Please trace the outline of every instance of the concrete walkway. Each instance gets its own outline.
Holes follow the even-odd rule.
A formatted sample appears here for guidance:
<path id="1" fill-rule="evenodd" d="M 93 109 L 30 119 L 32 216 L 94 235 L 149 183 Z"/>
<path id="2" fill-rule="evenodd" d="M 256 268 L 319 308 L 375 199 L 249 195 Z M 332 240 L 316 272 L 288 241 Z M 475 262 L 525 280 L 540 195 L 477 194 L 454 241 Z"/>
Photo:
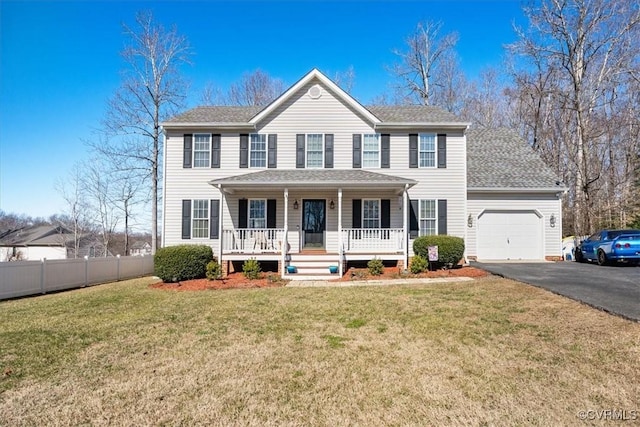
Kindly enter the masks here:
<path id="1" fill-rule="evenodd" d="M 307 281 L 303 280 L 297 281 L 290 281 L 285 287 L 341 287 L 364 286 L 406 285 L 407 284 L 424 284 L 449 283 L 473 281 L 473 278 L 465 277 L 442 277 L 440 278 L 418 278 L 396 279 L 362 280 L 344 281 L 329 281 L 323 280 Z"/>

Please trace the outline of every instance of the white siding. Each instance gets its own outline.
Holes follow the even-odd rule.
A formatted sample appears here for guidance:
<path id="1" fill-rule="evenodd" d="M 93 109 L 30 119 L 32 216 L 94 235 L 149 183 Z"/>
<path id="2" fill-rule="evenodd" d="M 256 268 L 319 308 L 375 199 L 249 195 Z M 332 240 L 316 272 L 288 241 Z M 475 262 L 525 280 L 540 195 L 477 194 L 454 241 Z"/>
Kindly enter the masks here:
<path id="1" fill-rule="evenodd" d="M 477 237 L 478 217 L 482 212 L 494 210 L 529 211 L 535 211 L 542 215 L 542 220 L 544 224 L 543 233 L 543 251 L 545 257 L 554 257 L 561 256 L 562 222 L 561 201 L 555 193 L 549 193 L 531 194 L 527 193 L 511 194 L 485 194 L 472 193 L 468 195 L 467 209 L 472 218 L 472 227 L 468 227 L 467 232 L 466 250 L 467 256 L 477 257 Z M 550 218 L 552 214 L 556 217 L 556 225 L 552 228 L 550 224 Z"/>
<path id="2" fill-rule="evenodd" d="M 165 144 L 165 162 L 163 246 L 185 243 L 209 243 L 217 253 L 218 240 L 181 240 L 181 212 L 183 199 L 220 199 L 220 191 L 208 184 L 210 180 L 254 172 L 262 169 L 239 167 L 239 132 L 218 132 L 214 129 L 189 129 L 188 131 L 172 130 L 167 133 Z M 466 223 L 466 140 L 462 132 L 433 128 L 392 133 L 390 139 L 390 168 L 367 169 L 376 172 L 415 180 L 419 183 L 409 190 L 409 199 L 447 199 L 448 234 L 465 237 Z M 352 134 L 357 133 L 377 133 L 373 126 L 352 110 L 325 87 L 321 96 L 315 100 L 307 95 L 308 88 L 320 82 L 314 79 L 258 125 L 257 133 L 277 133 L 277 169 L 296 169 L 296 133 L 330 133 L 334 135 L 334 169 L 352 169 Z M 424 131 L 447 134 L 447 168 L 409 168 L 409 133 L 418 133 Z M 221 133 L 221 168 L 183 168 L 183 133 Z M 306 198 L 325 198 L 329 202 L 332 198 L 336 205 L 336 210 L 327 210 L 327 251 L 337 250 L 337 188 L 314 188 L 307 191 L 289 190 L 289 226 L 292 251 L 296 251 L 298 238 L 296 225 L 300 225 L 301 210 L 293 211 L 293 200 Z M 375 189 L 355 192 L 344 188 L 343 193 L 343 227 L 350 228 L 352 220 L 352 198 L 389 198 L 391 202 L 391 228 L 403 227 L 403 216 L 408 214 L 400 209 L 398 192 Z M 223 222 L 224 228 L 237 227 L 237 200 L 242 197 L 274 198 L 278 200 L 277 213 L 277 227 L 283 227 L 283 190 L 272 192 L 238 192 L 227 196 L 227 204 L 224 208 Z"/>

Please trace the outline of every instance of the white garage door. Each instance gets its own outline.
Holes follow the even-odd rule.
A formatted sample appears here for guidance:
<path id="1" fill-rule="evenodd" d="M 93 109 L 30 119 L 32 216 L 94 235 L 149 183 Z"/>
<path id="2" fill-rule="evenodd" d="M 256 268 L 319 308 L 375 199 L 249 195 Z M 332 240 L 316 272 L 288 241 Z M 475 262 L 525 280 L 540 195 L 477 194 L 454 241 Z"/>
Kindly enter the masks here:
<path id="1" fill-rule="evenodd" d="M 479 260 L 539 260 L 543 258 L 542 220 L 534 211 L 486 211 L 478 218 L 477 255 Z"/>

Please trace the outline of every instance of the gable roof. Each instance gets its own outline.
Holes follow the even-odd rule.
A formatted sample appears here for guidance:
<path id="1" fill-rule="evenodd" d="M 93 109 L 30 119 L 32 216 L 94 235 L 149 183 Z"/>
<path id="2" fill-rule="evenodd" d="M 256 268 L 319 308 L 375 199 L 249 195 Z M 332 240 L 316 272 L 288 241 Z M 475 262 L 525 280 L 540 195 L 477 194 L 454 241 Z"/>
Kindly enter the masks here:
<path id="1" fill-rule="evenodd" d="M 202 106 L 193 108 L 160 124 L 165 128 L 206 127 L 256 129 L 259 122 L 276 110 L 306 85 L 312 81 L 317 80 L 354 111 L 368 121 L 375 128 L 383 128 L 387 129 L 426 126 L 433 126 L 465 129 L 470 125 L 453 114 L 435 106 L 410 105 L 386 106 L 373 106 L 365 107 L 321 72 L 314 68 L 294 84 L 266 107 L 248 106 Z"/>
<path id="2" fill-rule="evenodd" d="M 69 234 L 68 230 L 61 226 L 43 225 L 38 226 L 29 226 L 10 231 L 4 234 L 0 239 L 0 246 L 64 246 L 67 240 Z"/>
<path id="3" fill-rule="evenodd" d="M 467 130 L 467 185 L 469 191 L 511 191 L 515 190 L 524 191 L 564 191 L 565 187 L 544 161 L 515 131 L 505 128 L 486 129 L 480 128 Z"/>

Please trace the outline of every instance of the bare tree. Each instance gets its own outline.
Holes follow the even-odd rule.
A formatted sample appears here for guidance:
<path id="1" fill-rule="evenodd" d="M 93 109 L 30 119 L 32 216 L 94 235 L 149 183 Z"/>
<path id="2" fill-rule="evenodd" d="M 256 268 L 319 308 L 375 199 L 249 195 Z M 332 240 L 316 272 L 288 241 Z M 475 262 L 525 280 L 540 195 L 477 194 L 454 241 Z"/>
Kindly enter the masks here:
<path id="1" fill-rule="evenodd" d="M 466 119 L 470 120 L 474 126 L 489 128 L 508 126 L 508 111 L 505 94 L 506 86 L 501 80 L 500 72 L 495 68 L 488 68 L 481 71 L 478 79 L 467 86 L 464 102 L 460 109 L 460 114 Z"/>
<path id="2" fill-rule="evenodd" d="M 62 220 L 67 220 L 63 224 L 73 232 L 73 246 L 71 250 L 73 254 L 73 258 L 77 258 L 79 254 L 81 241 L 84 235 L 89 229 L 90 220 L 88 216 L 89 206 L 87 199 L 84 176 L 84 166 L 80 163 L 76 163 L 69 172 L 66 179 L 56 181 L 56 190 L 61 194 L 66 203 L 67 207 L 66 215 L 56 218 Z"/>
<path id="3" fill-rule="evenodd" d="M 114 189 L 112 185 L 112 180 L 109 173 L 105 173 L 108 167 L 101 163 L 100 159 L 93 159 L 85 165 L 84 178 L 84 185 L 90 210 L 95 216 L 94 222 L 99 226 L 101 241 L 104 251 L 103 255 L 106 257 L 109 252 L 111 238 L 115 232 L 118 223 L 120 219 L 119 211 L 116 207 Z"/>
<path id="4" fill-rule="evenodd" d="M 200 103 L 203 105 L 224 105 L 225 103 L 224 97 L 221 90 L 217 86 L 211 82 L 207 82 L 201 94 L 200 99 Z"/>
<path id="5" fill-rule="evenodd" d="M 231 85 L 228 92 L 226 104 L 244 106 L 265 106 L 277 98 L 284 90 L 284 86 L 281 80 L 272 78 L 270 75 L 259 69 L 251 73 L 245 73 L 240 81 Z"/>
<path id="6" fill-rule="evenodd" d="M 519 41 L 510 47 L 511 51 L 522 56 L 540 71 L 535 79 L 519 77 L 529 72 L 522 70 L 516 71 L 516 81 L 529 82 L 522 86 L 531 92 L 534 115 L 530 122 L 535 123 L 534 146 L 545 145 L 539 138 L 565 138 L 565 145 L 552 144 L 563 149 L 565 153 L 556 155 L 563 164 L 564 174 L 573 177 L 569 199 L 572 203 L 571 209 L 575 216 L 574 231 L 579 234 L 589 233 L 603 222 L 597 194 L 613 184 L 604 182 L 604 172 L 615 159 L 614 151 L 608 152 L 612 136 L 604 127 L 605 118 L 622 94 L 629 94 L 628 89 L 624 89 L 629 75 L 638 72 L 638 40 L 640 36 L 640 9 L 626 0 L 542 0 L 535 5 L 523 9 L 530 22 L 528 31 L 518 29 Z M 546 115 L 547 103 L 554 112 L 550 117 Z"/>
<path id="7" fill-rule="evenodd" d="M 339 71 L 334 74 L 334 82 L 344 90 L 351 95 L 355 81 L 355 76 L 356 78 L 355 71 L 353 65 L 351 65 L 344 71 Z"/>
<path id="8" fill-rule="evenodd" d="M 425 105 L 435 105 L 436 92 L 448 85 L 444 79 L 453 77 L 451 70 L 457 62 L 455 58 L 455 49 L 458 39 L 457 33 L 441 34 L 442 22 L 426 21 L 418 24 L 415 32 L 406 39 L 407 51 L 393 50 L 400 59 L 400 63 L 391 68 L 392 73 L 401 81 L 399 85 L 405 97 L 405 103 L 417 103 Z"/>
<path id="9" fill-rule="evenodd" d="M 143 12 L 136 15 L 136 27 L 122 25 L 129 44 L 121 53 L 128 67 L 123 72 L 123 82 L 109 102 L 104 127 L 105 140 L 90 144 L 96 151 L 108 157 L 118 170 L 136 171 L 140 177 L 150 183 L 152 242 L 152 253 L 157 250 L 159 193 L 161 150 L 160 140 L 161 136 L 160 123 L 183 108 L 186 96 L 187 86 L 180 74 L 180 66 L 188 63 L 191 53 L 187 39 L 178 33 L 175 27 L 167 30 L 161 25 L 155 22 L 150 12 Z"/>

